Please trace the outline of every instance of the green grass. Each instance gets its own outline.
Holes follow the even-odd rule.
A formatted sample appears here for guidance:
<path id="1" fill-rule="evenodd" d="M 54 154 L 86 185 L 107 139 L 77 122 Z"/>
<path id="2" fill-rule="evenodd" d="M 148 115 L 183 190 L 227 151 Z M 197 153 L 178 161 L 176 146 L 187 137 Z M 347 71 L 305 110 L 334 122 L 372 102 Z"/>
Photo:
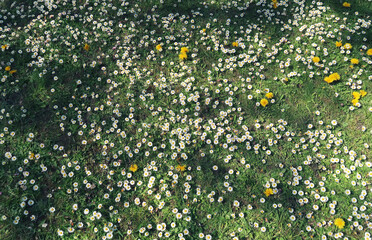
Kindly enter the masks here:
<path id="1" fill-rule="evenodd" d="M 369 195 L 371 184 L 372 94 L 370 45 L 372 1 L 350 1 L 351 8 L 343 7 L 340 1 L 278 1 L 278 8 L 273 9 L 271 1 L 197 1 L 185 0 L 109 1 L 54 1 L 56 7 L 45 13 L 44 3 L 30 1 L 0 2 L 0 73 L 0 151 L 1 155 L 0 182 L 0 239 L 201 239 L 365 239 L 371 234 L 371 199 Z M 352 93 L 361 90 L 368 92 L 354 107 Z M 336 71 L 341 79 L 328 85 L 323 79 Z M 349 53 L 336 46 L 336 41 L 353 45 Z M 179 60 L 181 47 L 188 47 L 187 60 Z M 345 222 L 344 228 L 337 228 L 334 223 L 338 217 Z M 270 101 L 266 107 L 259 103 L 264 97 Z M 358 59 L 360 63 L 350 67 L 352 58 Z M 316 56 L 321 59 L 318 65 L 311 60 Z M 264 95 L 268 92 L 274 93 L 272 100 Z M 273 194 L 265 196 L 267 189 L 273 190 Z M 161 52 L 155 48 L 159 43 L 162 47 Z M 134 163 L 139 168 L 132 172 Z M 90 50 L 83 50 L 87 43 Z"/>

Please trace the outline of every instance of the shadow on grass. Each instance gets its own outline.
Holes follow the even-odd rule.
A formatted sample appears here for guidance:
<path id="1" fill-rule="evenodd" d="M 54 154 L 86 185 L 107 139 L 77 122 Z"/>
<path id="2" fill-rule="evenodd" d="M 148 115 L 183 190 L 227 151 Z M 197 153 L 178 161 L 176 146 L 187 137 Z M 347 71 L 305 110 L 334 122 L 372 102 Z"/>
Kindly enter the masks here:
<path id="1" fill-rule="evenodd" d="M 349 8 L 341 6 L 344 1 L 330 0 L 324 0 L 324 4 L 329 7 L 333 11 L 342 19 L 346 17 L 347 19 L 346 24 L 355 23 L 359 21 L 357 20 L 362 18 L 371 20 L 372 12 L 372 2 L 365 0 L 360 0 L 350 1 L 351 7 Z M 360 47 L 361 45 L 365 45 L 372 40 L 372 28 L 363 28 L 358 32 L 362 31 L 366 31 L 365 37 L 369 40 L 364 41 L 362 37 L 359 37 L 355 35 L 349 40 L 344 39 L 343 43 L 349 42 L 354 46 Z M 354 14 L 358 11 L 358 15 Z M 359 26 L 361 25 L 359 22 Z"/>

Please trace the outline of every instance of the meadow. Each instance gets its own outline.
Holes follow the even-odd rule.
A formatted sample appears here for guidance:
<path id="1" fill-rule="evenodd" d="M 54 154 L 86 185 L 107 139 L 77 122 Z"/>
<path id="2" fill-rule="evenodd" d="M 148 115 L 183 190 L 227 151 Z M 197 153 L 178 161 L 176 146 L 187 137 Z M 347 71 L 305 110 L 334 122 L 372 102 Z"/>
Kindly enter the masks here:
<path id="1" fill-rule="evenodd" d="M 372 239 L 372 229 L 372 72 L 372 0 L 200 0 L 22 0 L 16 1 L 0 0 L 0 240 L 26 239 L 137 239 L 206 239 L 235 240 Z"/>

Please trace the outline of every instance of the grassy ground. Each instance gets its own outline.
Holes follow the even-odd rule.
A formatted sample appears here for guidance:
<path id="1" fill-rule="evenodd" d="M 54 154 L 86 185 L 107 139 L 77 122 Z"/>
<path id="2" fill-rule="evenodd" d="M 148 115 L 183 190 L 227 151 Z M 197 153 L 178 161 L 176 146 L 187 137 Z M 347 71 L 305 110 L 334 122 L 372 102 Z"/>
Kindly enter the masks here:
<path id="1" fill-rule="evenodd" d="M 54 1 L 49 6 L 47 1 L 0 1 L 0 73 L 0 148 L 1 154 L 0 181 L 0 239 L 161 239 L 370 239 L 372 224 L 371 180 L 372 104 L 371 89 L 372 37 L 371 24 L 372 2 L 368 0 L 350 1 L 350 5 L 337 1 L 291 1 L 277 0 L 243 1 L 142 0 L 136 1 Z M 336 73 L 341 77 L 328 84 L 325 80 Z"/>

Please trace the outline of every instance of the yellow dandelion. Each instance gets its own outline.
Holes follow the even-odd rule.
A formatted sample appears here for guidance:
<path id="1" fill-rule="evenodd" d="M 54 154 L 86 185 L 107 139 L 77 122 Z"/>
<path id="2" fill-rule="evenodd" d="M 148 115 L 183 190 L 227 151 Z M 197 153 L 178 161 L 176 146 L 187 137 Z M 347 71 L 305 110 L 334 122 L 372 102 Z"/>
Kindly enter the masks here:
<path id="1" fill-rule="evenodd" d="M 344 2 L 343 5 L 343 7 L 350 7 L 352 5 L 350 3 L 346 2 Z"/>
<path id="2" fill-rule="evenodd" d="M 335 47 L 341 47 L 342 45 L 342 41 L 338 42 L 340 41 L 336 41 L 335 45 L 337 46 Z"/>
<path id="3" fill-rule="evenodd" d="M 156 50 L 161 51 L 162 49 L 162 47 L 159 43 L 156 47 Z"/>
<path id="4" fill-rule="evenodd" d="M 333 78 L 333 82 L 334 81 L 340 80 L 340 75 L 338 73 L 334 73 L 329 76 L 332 80 Z"/>
<path id="5" fill-rule="evenodd" d="M 233 47 L 237 47 L 238 45 L 238 43 L 237 42 L 233 42 L 232 45 Z"/>
<path id="6" fill-rule="evenodd" d="M 182 53 L 186 53 L 190 51 L 189 50 L 187 47 L 182 47 L 180 52 Z"/>
<path id="7" fill-rule="evenodd" d="M 90 47 L 90 45 L 86 44 L 84 46 L 84 50 L 87 51 L 89 51 Z"/>
<path id="8" fill-rule="evenodd" d="M 272 92 L 270 92 L 266 94 L 265 97 L 269 99 L 273 98 L 274 96 Z"/>
<path id="9" fill-rule="evenodd" d="M 5 44 L 1 46 L 1 49 L 5 50 L 5 49 L 9 46 Z"/>
<path id="10" fill-rule="evenodd" d="M 355 65 L 358 64 L 359 64 L 359 60 L 355 58 L 354 58 L 350 60 L 351 63 Z"/>
<path id="11" fill-rule="evenodd" d="M 269 103 L 267 99 L 263 98 L 265 99 L 261 99 L 260 104 L 264 107 L 266 107 L 268 104 Z"/>
<path id="12" fill-rule="evenodd" d="M 352 94 L 354 99 L 355 99 L 359 100 L 361 96 L 362 95 L 358 92 L 353 92 Z"/>
<path id="13" fill-rule="evenodd" d="M 332 81 L 334 80 L 329 77 L 325 77 L 324 80 L 325 81 L 330 84 L 330 83 L 334 82 Z"/>
<path id="14" fill-rule="evenodd" d="M 11 69 L 11 67 L 10 66 L 6 66 L 5 69 L 5 71 L 10 71 Z"/>
<path id="15" fill-rule="evenodd" d="M 136 164 L 132 164 L 129 169 L 130 171 L 135 172 L 138 170 L 138 166 Z"/>
<path id="16" fill-rule="evenodd" d="M 367 55 L 371 56 L 372 54 L 372 48 L 370 49 L 368 49 L 366 53 L 367 53 Z"/>
<path id="17" fill-rule="evenodd" d="M 182 60 L 187 59 L 187 54 L 185 52 L 181 52 L 179 55 L 179 59 Z"/>
<path id="18" fill-rule="evenodd" d="M 367 92 L 363 90 L 360 90 L 360 94 L 362 98 L 363 97 L 367 95 Z"/>
<path id="19" fill-rule="evenodd" d="M 181 171 L 182 172 L 186 170 L 186 165 L 178 165 L 176 168 L 177 171 Z"/>
<path id="20" fill-rule="evenodd" d="M 334 222 L 335 226 L 336 226 L 341 229 L 344 228 L 345 224 L 344 220 L 340 218 L 336 218 Z"/>
<path id="21" fill-rule="evenodd" d="M 273 8 L 276 9 L 278 7 L 277 2 L 276 0 L 274 1 L 273 2 Z"/>
<path id="22" fill-rule="evenodd" d="M 320 58 L 318 57 L 313 57 L 312 60 L 314 63 L 318 63 L 320 60 Z"/>
<path id="23" fill-rule="evenodd" d="M 264 193 L 266 196 L 267 197 L 271 195 L 273 195 L 273 189 L 269 188 L 267 189 L 266 189 Z"/>

